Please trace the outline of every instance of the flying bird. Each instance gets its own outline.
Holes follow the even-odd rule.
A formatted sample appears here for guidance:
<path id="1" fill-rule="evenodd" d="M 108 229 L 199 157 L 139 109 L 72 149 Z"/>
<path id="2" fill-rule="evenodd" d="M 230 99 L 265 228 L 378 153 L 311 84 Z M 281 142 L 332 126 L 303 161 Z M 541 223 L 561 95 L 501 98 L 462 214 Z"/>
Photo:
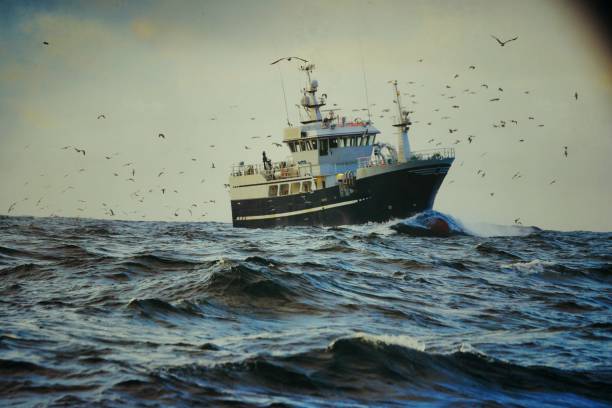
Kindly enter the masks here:
<path id="1" fill-rule="evenodd" d="M 574 95 L 576 101 L 577 99 L 578 101 L 578 94 L 576 91 Z"/>
<path id="2" fill-rule="evenodd" d="M 490 99 L 490 101 L 498 101 L 501 99 L 499 98 L 494 98 Z"/>
<path id="3" fill-rule="evenodd" d="M 473 138 L 476 136 L 470 135 L 469 134 L 468 139 L 467 137 L 469 143 L 471 144 L 473 140 Z"/>
<path id="4" fill-rule="evenodd" d="M 567 157 L 568 157 L 568 147 L 566 146 L 564 146 L 564 156 Z"/>
<path id="5" fill-rule="evenodd" d="M 307 64 L 308 60 L 303 59 L 299 57 L 295 57 L 295 56 L 293 57 L 283 57 L 271 63 L 270 65 L 273 65 L 283 60 L 291 61 L 294 58 L 299 60 Z"/>
<path id="6" fill-rule="evenodd" d="M 506 44 L 512 41 L 514 41 L 518 39 L 518 36 L 508 40 L 504 41 L 501 40 L 495 36 L 491 35 L 491 37 L 495 39 L 502 47 Z"/>
<path id="7" fill-rule="evenodd" d="M 514 223 L 518 225 L 522 225 L 522 221 L 521 223 L 520 218 L 516 218 L 514 221 Z"/>
<path id="8" fill-rule="evenodd" d="M 553 180 L 548 184 L 551 185 L 553 184 L 556 183 L 556 180 L 557 179 Z"/>
<path id="9" fill-rule="evenodd" d="M 83 149 L 79 149 L 75 147 L 74 146 L 74 150 L 78 153 L 82 153 L 84 157 L 86 155 L 86 151 Z"/>
<path id="10" fill-rule="evenodd" d="M 158 139 L 159 138 L 165 139 L 165 134 L 161 133 L 159 133 L 158 135 Z"/>
<path id="11" fill-rule="evenodd" d="M 473 65 L 471 65 L 470 67 L 469 65 L 469 69 L 475 70 L 477 68 Z"/>
<path id="12" fill-rule="evenodd" d="M 9 213 L 13 210 L 17 203 L 18 202 L 13 202 L 15 203 L 12 203 L 8 209 L 8 213 Z"/>

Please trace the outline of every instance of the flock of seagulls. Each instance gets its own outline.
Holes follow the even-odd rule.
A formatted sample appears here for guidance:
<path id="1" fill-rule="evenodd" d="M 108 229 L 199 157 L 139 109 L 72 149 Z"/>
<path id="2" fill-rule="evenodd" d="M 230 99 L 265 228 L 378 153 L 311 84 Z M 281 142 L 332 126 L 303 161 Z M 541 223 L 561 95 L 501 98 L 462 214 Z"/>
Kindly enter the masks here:
<path id="1" fill-rule="evenodd" d="M 145 201 L 145 193 L 154 194 L 157 190 L 163 197 L 170 191 L 179 194 L 177 189 L 169 189 L 163 185 L 156 188 L 139 189 L 131 193 L 129 196 L 141 203 Z M 133 162 L 127 162 L 121 167 L 131 167 L 125 182 L 137 183 L 136 170 L 133 166 Z M 177 218 L 181 212 L 187 212 L 192 216 L 195 209 L 199 207 L 197 203 L 192 203 L 189 208 L 173 208 L 172 213 Z M 447 92 L 454 92 L 456 86 L 447 84 L 443 88 L 447 91 L 439 95 L 450 100 L 455 100 L 458 95 L 448 95 Z M 77 155 L 88 156 L 85 148 L 69 145 L 60 148 L 64 150 L 72 149 Z M 518 40 L 518 36 L 503 41 L 495 35 L 490 35 L 502 48 L 510 43 Z M 269 65 L 274 65 L 284 60 L 288 61 L 297 60 L 305 63 L 309 62 L 302 58 L 291 56 L 277 59 Z M 118 214 L 105 203 L 101 203 L 106 213 L 111 216 Z M 493 124 L 493 128 L 503 128 L 507 126 L 507 121 L 501 120 Z M 395 110 L 390 108 L 383 108 L 379 117 L 384 119 L 385 115 Z M 161 178 L 169 173 L 165 168 L 156 172 L 156 177 Z M 488 98 L 489 102 L 498 102 L 502 101 L 501 94 Z M 470 145 L 478 138 L 471 133 L 465 139 Z M 477 169 L 476 175 L 483 179 L 486 175 L 486 169 Z M 517 170 L 510 180 L 517 180 L 525 177 Z M 119 155 L 118 152 L 103 156 L 107 160 L 111 160 Z M 13 212 L 19 202 L 12 202 L 8 209 L 8 213 Z M 408 92 L 406 96 L 410 97 L 413 104 L 417 104 L 416 95 Z M 97 120 L 107 120 L 107 113 L 98 113 Z M 460 103 L 455 103 L 449 107 L 458 112 L 461 108 Z M 161 140 L 167 140 L 166 133 L 159 132 L 156 137 Z M 452 127 L 447 129 L 450 135 L 461 131 L 457 128 Z M 461 93 L 475 95 L 476 91 L 465 88 Z M 562 156 L 568 158 L 568 146 L 563 146 Z M 510 119 L 509 123 L 514 126 L 518 126 L 519 122 L 515 119 Z M 251 139 L 262 139 L 272 138 L 270 134 L 263 138 L 259 136 L 252 136 Z M 461 73 L 454 73 L 451 79 L 456 80 L 461 77 Z M 61 191 L 64 193 L 75 188 L 74 186 L 68 186 Z M 45 197 L 41 197 L 36 203 L 37 208 L 42 204 Z M 208 200 L 199 205 L 214 204 L 216 200 Z M 476 71 L 476 65 L 470 65 L 466 68 L 470 71 Z M 280 148 L 284 145 L 273 141 L 272 146 Z M 479 87 L 489 90 L 489 84 L 483 83 Z M 120 170 L 112 172 L 114 177 L 120 177 Z M 354 112 L 370 110 L 364 107 L 359 109 L 353 109 Z M 517 218 L 513 220 L 515 224 L 522 224 L 521 219 Z M 451 116 L 441 116 L 441 120 L 451 120 Z M 535 121 L 535 116 L 527 116 L 528 121 Z M 574 100 L 578 101 L 578 91 L 573 94 Z M 496 90 L 502 94 L 504 90 L 500 85 Z M 549 186 L 558 183 L 556 179 L 550 181 Z M 86 168 L 79 168 L 78 173 L 86 172 Z M 453 144 L 460 144 L 462 139 L 456 139 Z M 210 169 L 216 169 L 215 163 L 211 162 Z M 251 150 L 250 146 L 244 144 L 244 150 Z M 49 41 L 43 41 L 43 46 L 49 46 Z M 229 109 L 235 109 L 239 105 L 230 105 Z M 530 90 L 524 90 L 523 94 L 530 95 Z M 216 116 L 211 116 L 210 121 L 218 120 Z M 426 143 L 433 143 L 437 140 L 432 138 Z M 437 107 L 432 111 L 440 112 L 441 108 Z M 224 188 L 230 188 L 229 184 L 223 183 Z M 86 204 L 85 200 L 78 200 L 80 204 Z M 425 59 L 419 57 L 418 62 L 422 63 Z M 490 192 L 489 196 L 494 197 L 496 192 Z M 408 85 L 414 85 L 415 81 L 409 81 Z M 438 141 L 435 145 L 440 146 L 443 141 Z M 83 205 L 76 210 L 84 211 Z M 252 121 L 256 120 L 255 116 L 248 118 Z M 484 152 L 479 156 L 484 157 L 488 152 Z M 453 184 L 456 180 L 449 180 L 449 184 Z M 518 142 L 524 142 L 525 138 L 521 138 Z M 214 149 L 215 145 L 211 143 L 210 148 Z M 208 213 L 204 212 L 201 216 L 205 217 Z M 432 126 L 432 122 L 427 122 L 428 126 Z M 28 201 L 28 196 L 21 201 Z M 545 126 L 541 123 L 537 127 Z M 190 158 L 195 162 L 197 158 Z M 206 181 L 202 178 L 201 183 Z M 184 170 L 178 173 L 183 174 Z M 463 166 L 464 162 L 459 165 Z"/>

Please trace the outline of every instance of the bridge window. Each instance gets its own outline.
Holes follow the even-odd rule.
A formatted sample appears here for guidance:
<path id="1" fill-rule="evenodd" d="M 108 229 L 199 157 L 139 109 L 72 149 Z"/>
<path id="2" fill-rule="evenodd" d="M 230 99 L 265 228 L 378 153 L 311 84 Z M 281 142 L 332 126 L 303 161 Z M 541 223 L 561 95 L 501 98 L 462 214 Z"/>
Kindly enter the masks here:
<path id="1" fill-rule="evenodd" d="M 295 152 L 296 150 L 295 142 L 289 142 L 288 144 L 291 152 Z"/>
<path id="2" fill-rule="evenodd" d="M 302 141 L 300 143 L 300 151 L 306 151 L 306 142 Z"/>
<path id="3" fill-rule="evenodd" d="M 312 186 L 311 181 L 304 181 L 306 182 L 302 182 L 302 192 L 311 192 L 312 190 Z"/>
<path id="4" fill-rule="evenodd" d="M 312 144 L 313 150 L 316 150 L 317 148 L 317 142 L 316 140 L 312 140 Z"/>
<path id="5" fill-rule="evenodd" d="M 278 195 L 283 196 L 288 195 L 289 191 L 289 184 L 281 184 L 280 187 L 280 194 Z"/>
<path id="6" fill-rule="evenodd" d="M 329 140 L 329 148 L 337 148 L 338 146 L 338 142 L 337 138 L 332 138 L 330 139 Z"/>
<path id="7" fill-rule="evenodd" d="M 321 156 L 326 156 L 328 153 L 328 142 L 326 139 L 322 139 L 320 142 L 319 148 L 319 152 Z"/>
<path id="8" fill-rule="evenodd" d="M 269 188 L 269 197 L 276 197 L 278 193 L 278 185 L 270 185 Z"/>
<path id="9" fill-rule="evenodd" d="M 296 183 L 291 183 L 291 194 L 296 194 L 300 192 L 300 183 L 298 182 L 294 182 Z"/>

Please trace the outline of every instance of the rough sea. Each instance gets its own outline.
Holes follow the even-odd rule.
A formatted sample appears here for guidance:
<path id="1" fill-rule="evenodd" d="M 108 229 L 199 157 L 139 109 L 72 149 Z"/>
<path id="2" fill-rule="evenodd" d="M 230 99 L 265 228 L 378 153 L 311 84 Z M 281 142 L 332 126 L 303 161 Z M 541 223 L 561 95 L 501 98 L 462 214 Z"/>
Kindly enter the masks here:
<path id="1" fill-rule="evenodd" d="M 224 223 L 127 222 L 60 218 L 0 218 L 0 406 L 286 406 L 291 407 L 328 406 L 485 406 L 582 407 L 612 406 L 612 233 L 542 231 L 531 227 L 466 226 L 444 215 L 458 234 L 445 238 L 414 236 L 400 226 L 419 222 L 419 218 L 380 224 L 328 228 L 308 227 L 257 230 L 235 229 Z"/>

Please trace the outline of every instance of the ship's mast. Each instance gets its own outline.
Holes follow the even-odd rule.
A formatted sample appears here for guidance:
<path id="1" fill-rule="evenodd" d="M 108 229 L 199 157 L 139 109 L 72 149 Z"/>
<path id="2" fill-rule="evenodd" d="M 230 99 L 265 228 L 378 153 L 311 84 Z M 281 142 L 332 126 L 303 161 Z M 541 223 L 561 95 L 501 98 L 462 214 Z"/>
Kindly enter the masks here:
<path id="1" fill-rule="evenodd" d="M 307 74 L 307 84 L 303 91 L 303 96 L 300 103 L 307 113 L 307 120 L 300 122 L 304 124 L 322 121 L 322 116 L 320 111 L 320 107 L 325 105 L 325 100 L 324 98 L 319 101 L 317 101 L 316 93 L 318 88 L 318 81 L 315 79 L 311 79 L 311 73 L 315 68 L 314 64 L 307 64 L 299 68 Z"/>
<path id="2" fill-rule="evenodd" d="M 398 123 L 394 124 L 393 126 L 398 128 L 398 161 L 407 162 L 410 156 L 410 146 L 408 138 L 408 131 L 411 124 L 408 112 L 403 110 L 401 103 L 400 94 L 397 84 L 397 80 L 388 81 L 393 85 L 395 93 L 395 103 L 397 104 L 398 112 Z"/>

